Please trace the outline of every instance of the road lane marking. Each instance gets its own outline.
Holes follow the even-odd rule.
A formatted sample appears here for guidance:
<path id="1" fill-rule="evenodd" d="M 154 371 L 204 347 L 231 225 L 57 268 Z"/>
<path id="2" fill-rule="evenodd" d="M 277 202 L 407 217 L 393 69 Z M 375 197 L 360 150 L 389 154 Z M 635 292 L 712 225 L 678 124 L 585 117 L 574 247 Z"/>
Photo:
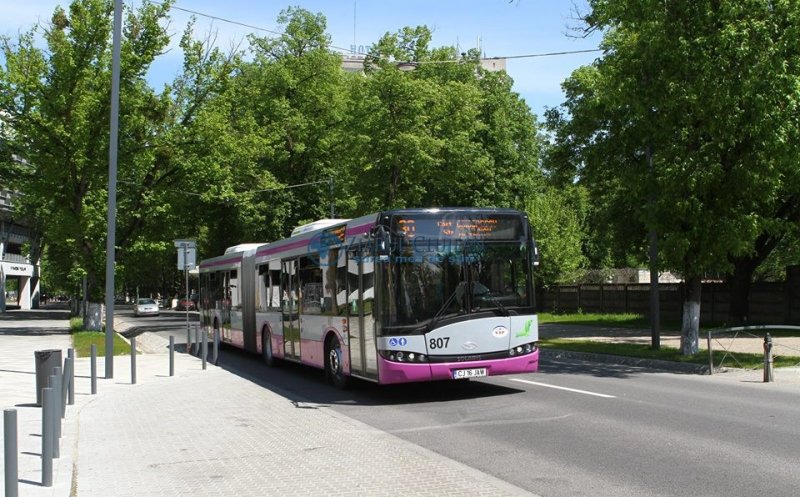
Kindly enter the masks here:
<path id="1" fill-rule="evenodd" d="M 582 390 L 564 387 L 543 383 L 520 379 L 510 379 L 513 381 L 524 383 L 532 385 L 539 386 L 561 390 L 589 395 L 604 398 L 616 398 L 616 396 L 604 394 Z"/>

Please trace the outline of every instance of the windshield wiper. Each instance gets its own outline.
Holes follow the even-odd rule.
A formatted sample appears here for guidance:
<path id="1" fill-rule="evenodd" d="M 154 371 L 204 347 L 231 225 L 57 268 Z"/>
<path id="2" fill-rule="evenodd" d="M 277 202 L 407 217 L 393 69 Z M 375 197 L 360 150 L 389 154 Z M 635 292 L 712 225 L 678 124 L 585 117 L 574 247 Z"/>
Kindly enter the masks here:
<path id="1" fill-rule="evenodd" d="M 509 316 L 510 315 L 510 311 L 502 304 L 498 297 L 494 296 L 490 294 L 488 294 L 483 298 L 488 298 L 490 301 L 494 303 L 501 312 L 501 315 L 505 316 Z"/>
<path id="2" fill-rule="evenodd" d="M 444 315 L 445 312 L 449 307 L 452 303 L 454 299 L 458 296 L 459 292 L 463 295 L 463 289 L 466 284 L 466 281 L 460 281 L 453 292 L 443 304 L 441 308 L 437 312 L 430 321 L 427 327 L 428 332 L 432 331 L 436 325 Z"/>

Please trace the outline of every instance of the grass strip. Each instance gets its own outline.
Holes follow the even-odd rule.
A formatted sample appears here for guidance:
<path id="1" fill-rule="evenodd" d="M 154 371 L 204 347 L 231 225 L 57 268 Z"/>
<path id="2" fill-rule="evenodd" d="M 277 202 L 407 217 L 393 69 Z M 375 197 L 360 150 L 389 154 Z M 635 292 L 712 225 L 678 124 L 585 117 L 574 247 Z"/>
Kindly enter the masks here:
<path id="1" fill-rule="evenodd" d="M 688 363 L 708 364 L 708 353 L 704 351 L 688 356 L 682 355 L 678 349 L 670 347 L 662 347 L 658 350 L 652 350 L 648 345 L 554 338 L 540 340 L 540 347 L 578 352 L 601 354 Z M 739 367 L 749 369 L 763 369 L 764 358 L 762 354 L 745 353 L 728 353 L 723 365 L 727 367 Z M 773 359 L 773 367 L 795 367 L 800 366 L 800 356 L 775 355 Z M 714 364 L 718 366 L 725 355 L 725 351 L 713 351 Z"/>
<path id="2" fill-rule="evenodd" d="M 87 331 L 83 330 L 83 322 L 81 318 L 70 318 L 70 328 L 72 335 L 73 346 L 77 357 L 89 357 L 91 354 L 91 345 L 94 344 L 97 349 L 97 356 L 101 357 L 105 355 L 105 332 L 101 331 Z M 118 334 L 114 332 L 113 355 L 130 355 L 130 345 Z"/>
<path id="3" fill-rule="evenodd" d="M 639 314 L 610 314 L 588 313 L 558 314 L 548 313 L 538 313 L 539 324 L 553 323 L 566 324 L 575 324 L 591 326 L 604 326 L 611 327 L 640 329 L 649 328 L 650 324 L 648 319 L 644 316 Z"/>

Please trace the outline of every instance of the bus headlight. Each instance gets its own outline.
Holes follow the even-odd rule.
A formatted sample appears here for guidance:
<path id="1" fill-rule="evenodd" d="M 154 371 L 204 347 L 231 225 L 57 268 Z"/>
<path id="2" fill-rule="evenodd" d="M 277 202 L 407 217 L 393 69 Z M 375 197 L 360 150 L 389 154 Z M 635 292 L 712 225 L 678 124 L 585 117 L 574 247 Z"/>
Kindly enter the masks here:
<path id="1" fill-rule="evenodd" d="M 529 354 L 536 351 L 537 347 L 535 342 L 531 343 L 528 343 L 521 345 L 516 346 L 511 348 L 508 352 L 510 357 L 512 357 L 520 355 Z"/>
<path id="2" fill-rule="evenodd" d="M 396 362 L 421 363 L 427 362 L 427 357 L 423 354 L 411 352 L 403 351 L 382 350 L 378 353 L 385 359 Z"/>

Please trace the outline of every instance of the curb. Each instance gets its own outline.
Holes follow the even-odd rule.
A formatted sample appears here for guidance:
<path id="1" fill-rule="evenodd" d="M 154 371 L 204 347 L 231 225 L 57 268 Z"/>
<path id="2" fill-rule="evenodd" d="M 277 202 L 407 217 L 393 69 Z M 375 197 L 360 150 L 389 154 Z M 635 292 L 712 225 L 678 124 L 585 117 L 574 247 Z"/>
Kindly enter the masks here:
<path id="1" fill-rule="evenodd" d="M 638 367 L 661 371 L 690 374 L 709 375 L 709 366 L 700 364 L 686 363 L 649 359 L 602 354 L 568 351 L 557 349 L 544 348 L 540 350 L 540 358 L 551 360 L 566 359 Z"/>

